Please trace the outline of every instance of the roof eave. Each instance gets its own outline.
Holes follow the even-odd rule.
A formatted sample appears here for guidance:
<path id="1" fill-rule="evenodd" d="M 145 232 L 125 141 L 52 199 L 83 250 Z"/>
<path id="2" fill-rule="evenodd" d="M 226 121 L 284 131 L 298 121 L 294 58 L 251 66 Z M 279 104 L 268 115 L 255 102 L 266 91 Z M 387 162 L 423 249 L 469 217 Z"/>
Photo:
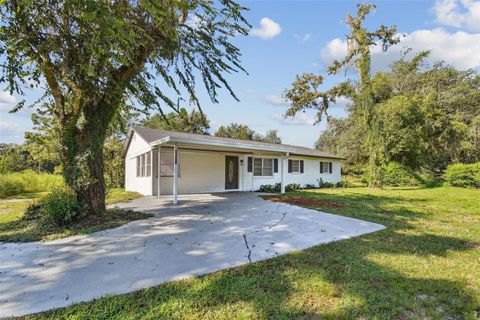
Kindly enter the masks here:
<path id="1" fill-rule="evenodd" d="M 203 145 L 211 146 L 222 147 L 237 149 L 246 149 L 266 151 L 275 152 L 291 152 L 291 149 L 283 148 L 279 148 L 264 146 L 257 146 L 249 144 L 235 144 L 227 143 L 219 141 L 204 141 L 197 139 L 192 139 L 177 137 L 168 136 L 161 139 L 151 142 L 149 146 L 155 146 L 167 143 L 167 142 L 180 143 L 185 143 Z"/>
<path id="2" fill-rule="evenodd" d="M 129 127 L 127 134 L 127 136 L 123 145 L 121 153 L 122 158 L 125 157 L 127 151 L 133 135 L 133 133 L 135 130 L 131 127 Z"/>

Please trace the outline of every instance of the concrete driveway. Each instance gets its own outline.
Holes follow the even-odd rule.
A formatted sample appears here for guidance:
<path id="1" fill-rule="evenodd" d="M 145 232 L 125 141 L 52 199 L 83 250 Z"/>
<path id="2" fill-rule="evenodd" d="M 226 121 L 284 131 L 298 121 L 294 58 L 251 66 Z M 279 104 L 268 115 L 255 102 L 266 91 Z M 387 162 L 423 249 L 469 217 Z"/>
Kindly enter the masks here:
<path id="1" fill-rule="evenodd" d="M 171 280 L 185 278 L 268 258 L 320 244 L 348 238 L 383 229 L 382 225 L 330 214 L 281 203 L 266 201 L 252 193 L 229 193 L 221 194 L 184 195 L 180 197 L 180 204 L 174 207 L 169 196 L 162 199 L 147 197 L 116 205 L 123 208 L 154 213 L 155 217 L 145 220 L 135 221 L 115 229 L 97 232 L 89 235 L 71 237 L 48 242 L 38 242 L 18 244 L 8 243 L 0 244 L 0 317 L 17 316 L 43 311 L 97 298 L 109 294 L 121 294 L 160 284 Z"/>

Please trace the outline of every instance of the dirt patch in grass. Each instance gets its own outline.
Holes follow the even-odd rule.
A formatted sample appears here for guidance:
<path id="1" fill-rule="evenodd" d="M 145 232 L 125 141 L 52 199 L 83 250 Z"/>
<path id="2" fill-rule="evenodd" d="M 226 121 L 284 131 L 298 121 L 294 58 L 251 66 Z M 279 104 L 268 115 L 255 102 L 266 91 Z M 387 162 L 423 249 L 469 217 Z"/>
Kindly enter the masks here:
<path id="1" fill-rule="evenodd" d="M 299 206 L 315 208 L 342 208 L 345 206 L 342 204 L 334 201 L 328 200 L 324 200 L 312 198 L 296 196 L 289 196 L 285 197 L 277 196 L 262 196 L 263 199 L 272 201 L 277 202 L 281 202 Z"/>

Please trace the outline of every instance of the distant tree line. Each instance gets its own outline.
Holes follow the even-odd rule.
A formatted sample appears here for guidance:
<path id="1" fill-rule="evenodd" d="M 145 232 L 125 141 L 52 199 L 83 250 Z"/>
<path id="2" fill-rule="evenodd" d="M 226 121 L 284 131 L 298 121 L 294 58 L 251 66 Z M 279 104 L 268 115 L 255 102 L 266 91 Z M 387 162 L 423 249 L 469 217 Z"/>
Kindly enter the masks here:
<path id="1" fill-rule="evenodd" d="M 441 62 L 429 66 L 426 62 L 429 52 L 420 52 L 408 60 L 405 56 L 392 64 L 389 71 L 376 73 L 372 78 L 372 84 L 378 133 L 375 145 L 383 159 L 383 163 L 395 162 L 413 170 L 434 173 L 443 172 L 451 163 L 472 163 L 480 161 L 480 75 L 472 70 L 460 71 Z M 345 170 L 358 173 L 366 167 L 368 156 L 366 141 L 367 131 L 357 104 L 353 103 L 348 106 L 348 117 L 339 119 L 331 118 L 326 129 L 316 142 L 316 148 L 336 153 L 345 157 Z"/>
<path id="2" fill-rule="evenodd" d="M 124 183 L 124 164 L 121 153 L 128 126 L 137 125 L 159 129 L 209 135 L 210 122 L 203 113 L 194 108 L 190 113 L 184 108 L 179 108 L 178 112 L 171 112 L 164 115 L 157 113 L 142 119 L 136 113 L 126 112 L 127 108 L 123 108 L 124 112 L 120 112 L 110 126 L 107 137 L 103 145 L 104 163 L 104 179 L 107 187 L 122 187 Z M 21 144 L 0 144 L 0 173 L 19 172 L 27 169 L 31 169 L 39 173 L 52 173 L 61 174 L 60 145 L 55 119 L 49 116 L 48 109 L 52 106 L 45 104 L 32 116 L 33 130 L 25 133 L 25 142 Z M 251 129 L 247 125 L 232 123 L 226 126 L 221 126 L 214 134 L 215 136 L 272 143 L 282 143 L 277 130 L 268 130 L 265 135 L 258 133 Z"/>

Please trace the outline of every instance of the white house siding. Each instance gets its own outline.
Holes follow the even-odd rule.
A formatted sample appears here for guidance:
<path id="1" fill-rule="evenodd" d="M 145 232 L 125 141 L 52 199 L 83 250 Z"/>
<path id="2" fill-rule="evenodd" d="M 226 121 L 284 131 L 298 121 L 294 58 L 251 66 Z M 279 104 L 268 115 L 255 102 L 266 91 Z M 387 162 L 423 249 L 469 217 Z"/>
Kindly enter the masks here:
<path id="1" fill-rule="evenodd" d="M 288 162 L 286 159 L 284 163 L 285 177 L 284 184 L 296 183 L 302 186 L 306 184 L 312 184 L 318 186 L 318 179 L 322 178 L 324 182 L 331 182 L 335 183 L 341 180 L 341 165 L 340 161 L 331 159 L 312 158 L 297 156 L 291 156 L 287 159 L 296 160 L 304 160 L 304 173 L 288 173 Z M 253 172 L 246 172 L 243 186 L 245 190 L 253 190 L 254 191 L 259 189 L 261 185 L 272 185 L 281 182 L 281 158 L 277 157 L 279 160 L 278 173 L 274 173 L 273 177 L 265 177 L 253 176 Z M 328 162 L 332 162 L 332 174 L 326 173 L 320 174 L 320 161 Z M 270 157 L 277 158 L 274 156 L 262 156 L 258 155 L 254 157 Z M 245 156 L 245 165 L 247 162 L 247 156 Z M 253 185 L 252 182 L 252 177 L 253 179 Z"/>
<path id="2" fill-rule="evenodd" d="M 253 155 L 246 154 L 179 149 L 179 194 L 210 192 L 224 192 L 230 190 L 225 190 L 225 155 L 239 156 L 239 186 L 238 191 L 257 191 L 261 185 L 271 185 L 281 182 L 281 155 L 270 153 L 254 154 L 255 158 L 278 158 L 278 172 L 274 173 L 273 177 L 267 177 L 253 176 L 253 172 L 247 172 L 248 157 Z M 157 195 L 158 183 L 157 178 L 158 164 L 157 149 L 153 149 L 152 160 L 152 175 L 148 177 L 136 177 L 136 157 L 146 152 L 152 152 L 151 147 L 135 132 L 125 156 L 125 190 L 134 191 L 144 195 Z M 288 160 L 284 161 L 285 179 L 285 184 L 296 183 L 302 186 L 309 184 L 318 185 L 318 179 L 322 178 L 325 182 L 336 182 L 341 181 L 341 164 L 339 160 L 297 156 L 291 156 L 287 159 L 304 160 L 304 173 L 288 173 Z M 173 177 L 162 176 L 160 180 L 160 194 L 173 194 Z M 332 162 L 332 174 L 320 174 L 320 161 Z M 161 153 L 165 154 L 172 151 L 172 147 L 162 147 Z"/>
<path id="3" fill-rule="evenodd" d="M 180 194 L 191 193 L 214 192 L 225 192 L 225 155 L 239 156 L 239 191 L 241 189 L 242 183 L 243 167 L 240 161 L 242 154 L 232 154 L 220 152 L 184 150 L 179 149 L 179 183 L 178 185 Z M 173 188 L 173 177 L 160 177 L 161 185 L 161 194 L 172 194 Z M 162 153 L 165 148 L 162 148 Z"/>
<path id="4" fill-rule="evenodd" d="M 152 175 L 149 177 L 136 177 L 136 157 L 146 152 L 150 152 L 151 148 L 148 143 L 135 132 L 134 132 L 132 137 L 127 151 L 125 155 L 125 190 L 137 192 L 143 195 L 152 195 Z"/>

